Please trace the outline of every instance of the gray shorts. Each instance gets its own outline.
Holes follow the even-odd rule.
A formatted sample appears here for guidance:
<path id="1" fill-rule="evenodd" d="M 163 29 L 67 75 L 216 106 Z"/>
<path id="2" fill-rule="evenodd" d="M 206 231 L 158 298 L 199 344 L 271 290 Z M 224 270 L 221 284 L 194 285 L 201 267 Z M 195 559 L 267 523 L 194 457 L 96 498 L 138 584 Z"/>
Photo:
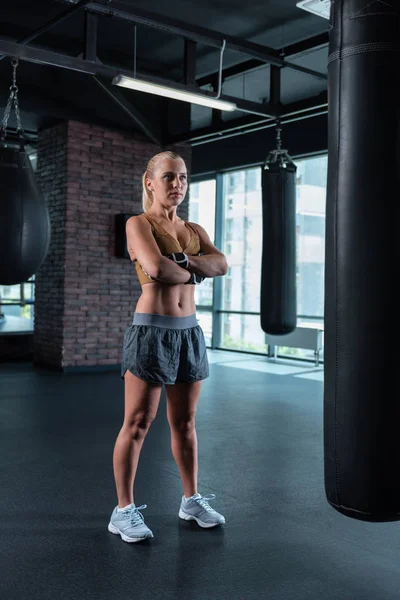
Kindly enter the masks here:
<path id="1" fill-rule="evenodd" d="M 139 378 L 148 382 L 164 384 L 186 383 L 202 380 L 209 377 L 209 366 L 204 335 L 195 314 L 184 317 L 178 317 L 135 312 L 132 325 L 125 330 L 121 374 L 122 379 L 127 370 Z"/>

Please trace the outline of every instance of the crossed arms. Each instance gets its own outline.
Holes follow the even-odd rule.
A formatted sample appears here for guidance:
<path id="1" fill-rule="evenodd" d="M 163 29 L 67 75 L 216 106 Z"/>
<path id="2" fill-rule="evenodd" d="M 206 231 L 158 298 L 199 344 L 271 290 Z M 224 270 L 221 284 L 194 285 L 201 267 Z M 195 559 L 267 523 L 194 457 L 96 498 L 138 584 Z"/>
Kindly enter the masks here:
<path id="1" fill-rule="evenodd" d="M 147 220 L 139 216 L 129 218 L 126 225 L 128 248 L 130 255 L 135 257 L 149 275 L 158 281 L 171 284 L 186 283 L 188 276 L 188 272 L 168 258 L 162 255 L 152 234 L 151 227 Z M 214 246 L 204 228 L 197 224 L 191 223 L 196 229 L 199 234 L 201 249 L 205 254 L 201 256 L 189 256 L 189 266 L 191 271 L 205 277 L 223 276 L 227 273 L 228 265 L 224 254 Z"/>

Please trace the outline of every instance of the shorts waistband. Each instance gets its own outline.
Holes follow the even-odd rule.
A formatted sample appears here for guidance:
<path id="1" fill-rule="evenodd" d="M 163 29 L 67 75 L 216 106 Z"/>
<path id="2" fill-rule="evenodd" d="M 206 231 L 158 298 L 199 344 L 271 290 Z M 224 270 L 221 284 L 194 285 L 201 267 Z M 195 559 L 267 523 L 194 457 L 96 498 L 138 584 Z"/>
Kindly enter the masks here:
<path id="1" fill-rule="evenodd" d="M 147 313 L 139 313 L 135 312 L 134 315 L 132 325 L 151 325 L 164 328 L 175 329 L 184 329 L 197 326 L 198 322 L 195 314 L 183 317 L 171 316 Z"/>

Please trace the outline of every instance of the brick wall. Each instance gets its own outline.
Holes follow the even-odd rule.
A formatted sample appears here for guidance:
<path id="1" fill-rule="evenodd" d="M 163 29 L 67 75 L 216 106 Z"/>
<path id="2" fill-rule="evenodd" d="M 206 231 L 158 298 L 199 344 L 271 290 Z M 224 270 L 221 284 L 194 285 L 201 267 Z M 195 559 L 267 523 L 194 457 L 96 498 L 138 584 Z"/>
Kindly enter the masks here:
<path id="1" fill-rule="evenodd" d="M 49 255 L 37 276 L 35 311 L 35 363 L 58 367 L 67 370 L 85 367 L 111 368 L 121 363 L 123 332 L 130 323 L 140 292 L 140 287 L 135 270 L 129 260 L 115 257 L 114 218 L 117 213 L 141 213 L 141 177 L 149 159 L 161 149 L 140 136 L 75 122 L 70 122 L 41 133 L 38 150 L 38 181 L 49 200 L 53 234 Z M 183 145 L 172 148 L 181 154 L 190 170 L 190 147 Z M 188 199 L 179 208 L 179 216 L 188 219 Z"/>
<path id="2" fill-rule="evenodd" d="M 35 276 L 35 321 L 34 344 L 34 362 L 54 366 L 61 366 L 64 329 L 63 319 L 64 303 L 64 273 L 66 242 L 65 229 L 67 190 L 67 154 L 65 141 L 67 136 L 67 124 L 63 124 L 40 133 L 37 150 L 38 154 L 36 177 L 38 185 L 41 189 L 46 199 L 49 209 L 51 224 L 51 240 L 48 254 L 44 263 L 41 268 Z"/>

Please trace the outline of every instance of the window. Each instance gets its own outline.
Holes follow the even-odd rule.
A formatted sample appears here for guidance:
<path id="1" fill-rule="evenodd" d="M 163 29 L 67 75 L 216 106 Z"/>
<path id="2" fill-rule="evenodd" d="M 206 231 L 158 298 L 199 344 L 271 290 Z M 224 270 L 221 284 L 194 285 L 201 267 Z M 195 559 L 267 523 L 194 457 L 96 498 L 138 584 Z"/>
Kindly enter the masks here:
<path id="1" fill-rule="evenodd" d="M 199 324 L 203 331 L 206 344 L 207 347 L 211 347 L 212 343 L 212 329 L 213 315 L 212 311 L 200 311 L 197 313 L 197 317 Z"/>
<path id="2" fill-rule="evenodd" d="M 221 343 L 223 347 L 264 353 L 267 349 L 260 323 L 260 291 L 262 246 L 263 242 L 262 229 L 262 209 L 261 168 L 254 168 L 224 175 L 223 196 L 224 209 L 226 217 L 222 251 L 226 254 L 229 262 L 229 276 L 223 279 L 223 310 L 255 314 L 229 314 L 223 312 L 221 326 Z M 297 263 L 297 300 L 298 326 L 317 327 L 323 329 L 325 238 L 325 212 L 327 161 L 327 155 L 296 161 L 297 169 L 296 231 Z M 313 352 L 301 349 L 280 347 L 279 354 L 314 359 Z M 234 188 L 234 182 L 238 182 L 238 187 Z"/>
<path id="3" fill-rule="evenodd" d="M 34 314 L 34 293 L 35 289 L 33 275 L 27 282 L 10 286 L 0 285 L 0 313 L 6 316 L 18 317 L 33 320 Z"/>
<path id="4" fill-rule="evenodd" d="M 297 326 L 312 327 L 324 330 L 324 281 L 325 259 L 325 226 L 326 204 L 327 155 L 295 161 L 297 166 L 297 197 L 296 212 L 297 280 Z M 280 354 L 293 355 L 300 358 L 313 358 L 313 351 L 289 348 L 280 348 Z M 320 357 L 323 361 L 323 348 Z"/>
<path id="5" fill-rule="evenodd" d="M 230 314 L 223 313 L 222 317 L 222 337 L 221 335 L 222 346 L 227 349 L 234 349 L 251 352 L 266 354 L 267 350 L 267 346 L 265 342 L 265 335 L 261 328 L 259 315 L 250 315 Z"/>
<path id="6" fill-rule="evenodd" d="M 323 327 L 324 311 L 324 277 L 325 255 L 325 224 L 326 200 L 327 155 L 296 161 L 297 167 L 297 202 L 296 206 L 297 232 L 297 262 L 298 274 L 297 279 L 298 325 L 314 326 Z"/>
<path id="7" fill-rule="evenodd" d="M 9 320 L 22 318 L 30 320 L 33 325 L 34 313 L 35 285 L 35 276 L 33 275 L 29 280 L 20 284 L 10 286 L 0 285 L 0 318 L 3 316 L 11 318 Z M 37 159 L 37 153 L 33 152 L 29 155 L 34 171 L 36 171 Z"/>
<path id="8" fill-rule="evenodd" d="M 225 230 L 222 237 L 223 241 L 221 250 L 227 256 L 230 270 L 232 296 L 231 309 L 236 311 L 259 312 L 262 234 L 261 191 L 261 168 L 256 168 L 240 172 L 240 176 L 235 176 L 231 173 L 223 176 L 223 196 L 222 201 L 225 205 L 225 215 L 231 197 L 234 201 L 234 209 L 225 222 Z M 237 190 L 230 189 L 230 198 L 225 193 L 230 186 L 232 178 L 242 183 Z M 248 190 L 247 186 L 248 182 L 252 183 Z M 224 288 L 226 288 L 226 278 L 224 278 Z M 227 309 L 224 303 L 222 309 Z"/>
<path id="9" fill-rule="evenodd" d="M 216 181 L 214 179 L 191 184 L 190 189 L 189 214 L 189 220 L 202 226 L 207 232 L 212 242 L 215 243 L 215 223 Z M 211 307 L 213 303 L 213 279 L 209 278 L 204 280 L 200 286 L 196 286 L 195 293 L 195 302 L 198 307 L 205 306 Z"/>
<path id="10" fill-rule="evenodd" d="M 211 308 L 202 318 L 206 324 L 209 346 L 213 337 L 219 347 L 266 354 L 265 336 L 260 323 L 260 291 L 263 236 L 262 227 L 262 208 L 261 167 L 221 174 L 221 198 L 215 199 L 215 180 L 197 184 L 191 199 L 190 218 L 204 226 L 209 233 L 214 235 L 215 207 L 217 200 L 222 212 L 221 231 L 215 232 L 222 252 L 227 256 L 229 266 L 227 275 L 221 279 L 221 303 L 214 307 L 212 291 L 207 296 L 203 290 L 195 291 L 202 298 L 200 303 Z M 323 328 L 324 318 L 325 209 L 326 197 L 327 155 L 295 160 L 297 166 L 296 181 L 296 242 L 297 326 Z M 314 353 L 310 350 L 280 347 L 279 354 L 294 357 L 314 360 Z M 218 319 L 212 321 L 218 307 L 223 311 Z M 212 323 L 218 323 L 218 332 L 213 336 Z M 211 281 L 206 284 L 213 286 Z"/>
<path id="11" fill-rule="evenodd" d="M 230 173 L 226 175 L 225 181 L 227 194 L 231 193 L 236 194 L 239 192 L 244 192 L 245 186 L 245 175 L 244 171 L 236 171 Z"/>
<path id="12" fill-rule="evenodd" d="M 260 282 L 262 237 L 261 168 L 252 168 L 235 173 L 231 173 L 223 175 L 223 198 L 224 212 L 227 218 L 222 236 L 223 242 L 221 250 L 227 257 L 229 264 L 229 275 L 223 278 L 223 295 L 222 310 L 260 313 Z M 261 329 L 259 316 L 231 314 L 223 313 L 221 321 L 221 343 L 222 347 L 263 352 L 267 349 L 264 342 L 264 334 Z"/>

